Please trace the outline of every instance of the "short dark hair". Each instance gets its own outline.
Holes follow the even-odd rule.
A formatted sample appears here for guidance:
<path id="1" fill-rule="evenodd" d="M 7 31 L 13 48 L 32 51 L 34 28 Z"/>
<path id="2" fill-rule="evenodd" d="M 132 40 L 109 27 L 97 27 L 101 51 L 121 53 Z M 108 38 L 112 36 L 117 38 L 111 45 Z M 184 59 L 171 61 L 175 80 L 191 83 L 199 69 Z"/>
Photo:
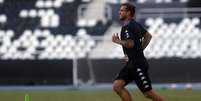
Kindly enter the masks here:
<path id="1" fill-rule="evenodd" d="M 135 14 L 135 8 L 136 8 L 133 4 L 129 3 L 125 3 L 121 4 L 121 6 L 125 6 L 127 11 L 130 11 L 130 14 L 133 18 Z"/>

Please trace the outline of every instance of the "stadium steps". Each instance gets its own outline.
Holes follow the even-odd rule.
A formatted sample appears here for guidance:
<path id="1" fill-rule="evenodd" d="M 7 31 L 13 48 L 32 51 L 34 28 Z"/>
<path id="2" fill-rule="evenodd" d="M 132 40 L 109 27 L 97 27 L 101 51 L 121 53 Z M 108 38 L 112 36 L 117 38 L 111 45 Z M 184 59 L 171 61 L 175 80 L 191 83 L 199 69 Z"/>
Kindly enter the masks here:
<path id="1" fill-rule="evenodd" d="M 119 33 L 121 28 L 122 27 L 117 24 L 115 23 L 111 25 L 106 32 L 103 37 L 103 38 L 96 46 L 92 51 L 90 55 L 91 58 L 119 58 L 123 57 L 123 53 L 121 49 L 121 46 L 116 44 L 112 43 L 111 39 L 113 34 L 115 33 Z"/>

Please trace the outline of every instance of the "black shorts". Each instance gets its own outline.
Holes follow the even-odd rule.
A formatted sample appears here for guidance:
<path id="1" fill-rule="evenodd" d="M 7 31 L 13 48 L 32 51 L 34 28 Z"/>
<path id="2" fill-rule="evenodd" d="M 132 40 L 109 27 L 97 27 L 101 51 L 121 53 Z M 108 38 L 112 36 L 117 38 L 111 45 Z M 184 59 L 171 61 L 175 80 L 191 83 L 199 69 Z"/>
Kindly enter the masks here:
<path id="1" fill-rule="evenodd" d="M 115 80 L 124 80 L 125 82 L 125 86 L 130 83 L 130 82 L 135 81 L 136 84 L 139 89 L 143 92 L 150 91 L 152 88 L 151 81 L 148 74 L 148 63 L 144 63 L 138 64 L 134 63 L 131 61 L 129 61 L 121 70 L 117 76 Z"/>

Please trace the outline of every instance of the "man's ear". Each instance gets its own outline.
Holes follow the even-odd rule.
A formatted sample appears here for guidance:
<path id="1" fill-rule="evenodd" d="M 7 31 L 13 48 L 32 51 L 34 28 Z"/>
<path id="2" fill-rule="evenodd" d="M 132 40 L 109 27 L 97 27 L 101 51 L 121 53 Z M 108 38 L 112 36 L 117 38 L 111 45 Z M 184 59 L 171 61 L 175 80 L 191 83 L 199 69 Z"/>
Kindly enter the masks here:
<path id="1" fill-rule="evenodd" d="M 128 10 L 127 15 L 130 16 L 131 14 L 130 10 L 129 12 Z"/>

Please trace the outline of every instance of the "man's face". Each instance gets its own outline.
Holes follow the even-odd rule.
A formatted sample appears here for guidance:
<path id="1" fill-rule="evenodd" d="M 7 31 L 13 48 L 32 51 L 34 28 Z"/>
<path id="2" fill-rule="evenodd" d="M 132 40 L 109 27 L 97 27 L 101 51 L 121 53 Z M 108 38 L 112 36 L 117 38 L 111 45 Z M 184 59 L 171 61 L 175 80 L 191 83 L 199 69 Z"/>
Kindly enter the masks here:
<path id="1" fill-rule="evenodd" d="M 127 19 L 128 15 L 129 17 L 129 12 L 127 11 L 125 6 L 121 6 L 119 12 L 119 19 L 123 21 L 123 20 Z"/>

